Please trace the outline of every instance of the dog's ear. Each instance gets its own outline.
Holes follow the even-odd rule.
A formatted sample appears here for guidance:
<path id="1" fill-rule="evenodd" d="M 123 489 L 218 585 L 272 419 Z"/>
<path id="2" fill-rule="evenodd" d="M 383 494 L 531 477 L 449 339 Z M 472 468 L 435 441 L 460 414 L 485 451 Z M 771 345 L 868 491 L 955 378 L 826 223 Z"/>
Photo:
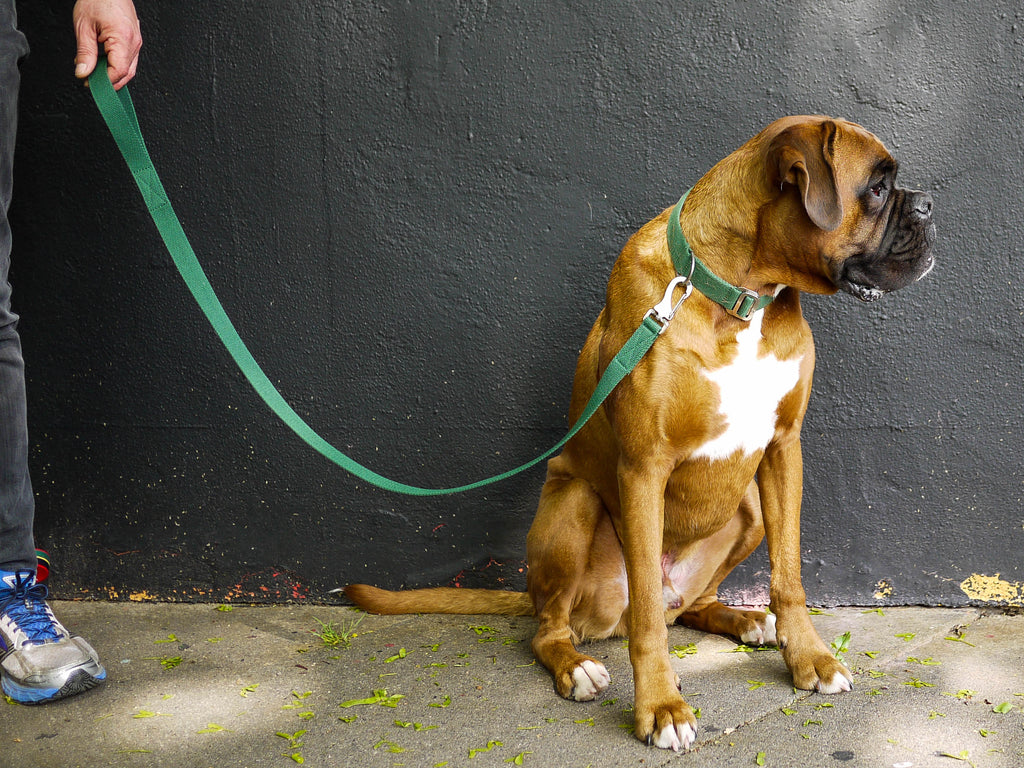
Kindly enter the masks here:
<path id="1" fill-rule="evenodd" d="M 842 201 L 838 190 L 833 162 L 834 143 L 839 129 L 835 122 L 829 120 L 818 124 L 803 123 L 789 127 L 776 136 L 771 142 L 768 155 L 768 172 L 776 189 L 787 183 L 799 186 L 806 213 L 813 223 L 823 230 L 832 231 L 838 227 L 843 217 Z"/>

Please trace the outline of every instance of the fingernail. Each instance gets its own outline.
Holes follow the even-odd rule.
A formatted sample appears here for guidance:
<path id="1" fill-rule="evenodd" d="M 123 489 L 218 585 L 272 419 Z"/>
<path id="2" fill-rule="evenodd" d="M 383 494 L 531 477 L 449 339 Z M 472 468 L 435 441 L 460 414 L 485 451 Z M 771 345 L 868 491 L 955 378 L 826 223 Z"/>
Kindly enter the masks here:
<path id="1" fill-rule="evenodd" d="M 76 65 L 75 72 L 76 77 L 83 78 L 90 74 L 89 66 L 85 63 L 80 63 Z"/>

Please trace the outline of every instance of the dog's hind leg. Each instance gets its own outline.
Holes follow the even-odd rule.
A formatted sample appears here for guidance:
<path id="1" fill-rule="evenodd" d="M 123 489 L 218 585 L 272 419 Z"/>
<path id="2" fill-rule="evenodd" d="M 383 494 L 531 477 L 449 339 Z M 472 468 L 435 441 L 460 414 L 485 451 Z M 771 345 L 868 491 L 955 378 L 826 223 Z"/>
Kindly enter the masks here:
<path id="1" fill-rule="evenodd" d="M 756 484 L 752 482 L 744 496 L 736 515 L 724 528 L 704 541 L 697 551 L 701 558 L 721 558 L 721 562 L 701 595 L 691 602 L 678 618 L 677 623 L 706 632 L 731 636 L 749 645 L 772 645 L 776 643 L 775 617 L 762 611 L 740 610 L 723 605 L 718 599 L 718 588 L 727 575 L 756 549 L 764 536 L 764 529 Z"/>
<path id="2" fill-rule="evenodd" d="M 603 664 L 577 651 L 574 643 L 584 637 L 608 637 L 618 628 L 626 603 L 626 587 L 624 577 L 618 583 L 602 584 L 600 574 L 593 574 L 590 562 L 602 562 L 606 553 L 594 553 L 594 547 L 618 546 L 610 521 L 601 501 L 588 483 L 570 478 L 549 478 L 543 488 L 537 513 L 527 539 L 529 568 L 527 585 L 540 624 L 531 645 L 536 657 L 552 674 L 558 693 L 563 697 L 580 701 L 591 700 L 608 687 L 611 678 Z M 602 592 L 602 600 L 587 599 L 595 589 Z M 616 555 L 621 563 L 621 551 Z"/>

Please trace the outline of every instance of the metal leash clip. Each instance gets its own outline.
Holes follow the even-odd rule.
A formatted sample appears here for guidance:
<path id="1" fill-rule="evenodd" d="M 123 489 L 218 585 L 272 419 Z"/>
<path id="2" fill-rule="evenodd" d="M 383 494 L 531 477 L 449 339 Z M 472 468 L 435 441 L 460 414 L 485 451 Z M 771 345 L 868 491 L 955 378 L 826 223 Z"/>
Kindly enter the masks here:
<path id="1" fill-rule="evenodd" d="M 662 300 L 647 312 L 644 319 L 653 318 L 661 325 L 659 335 L 663 334 L 679 308 L 690 295 L 693 289 L 693 285 L 690 281 L 690 276 L 678 276 L 669 282 Z M 679 286 L 684 286 L 684 294 L 673 304 L 674 292 Z"/>

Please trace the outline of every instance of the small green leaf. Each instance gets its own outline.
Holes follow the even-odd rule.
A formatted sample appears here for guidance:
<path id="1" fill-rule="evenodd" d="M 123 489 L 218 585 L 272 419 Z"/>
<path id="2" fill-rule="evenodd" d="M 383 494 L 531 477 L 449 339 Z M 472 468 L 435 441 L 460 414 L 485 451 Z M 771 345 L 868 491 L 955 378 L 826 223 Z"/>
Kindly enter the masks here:
<path id="1" fill-rule="evenodd" d="M 758 646 L 754 647 L 741 643 L 730 649 L 718 651 L 718 653 L 748 653 L 769 652 L 778 651 L 777 647 L 773 646 Z"/>
<path id="2" fill-rule="evenodd" d="M 485 747 L 467 750 L 469 759 L 475 758 L 477 754 L 491 751 L 493 748 L 503 746 L 502 742 L 493 740 L 490 740 Z"/>
<path id="3" fill-rule="evenodd" d="M 145 657 L 144 660 L 157 660 L 165 670 L 171 670 L 178 666 L 183 662 L 183 658 L 179 656 L 174 657 Z"/>
<path id="4" fill-rule="evenodd" d="M 384 660 L 384 663 L 391 663 L 398 660 L 407 658 L 408 653 L 405 648 L 401 648 L 397 654 L 390 657 Z"/>
<path id="5" fill-rule="evenodd" d="M 973 767 L 974 765 L 969 758 L 969 750 L 962 750 L 959 754 L 955 755 L 947 752 L 942 752 L 938 754 L 941 756 L 950 758 L 961 761 L 966 762 Z"/>
<path id="6" fill-rule="evenodd" d="M 1006 714 L 1013 710 L 1014 706 L 1008 702 L 1004 702 L 994 707 L 992 711 L 999 714 Z"/>
<path id="7" fill-rule="evenodd" d="M 398 694 L 389 696 L 386 689 L 374 690 L 373 696 L 362 699 L 355 699 L 342 702 L 338 706 L 342 708 L 348 708 L 354 706 L 379 704 L 379 705 L 393 708 L 397 707 L 397 703 L 406 696 Z"/>
<path id="8" fill-rule="evenodd" d="M 851 632 L 847 631 L 833 640 L 830 645 L 834 656 L 841 661 L 844 659 L 844 654 L 848 651 L 851 638 Z"/>
<path id="9" fill-rule="evenodd" d="M 234 607 L 229 605 L 220 605 L 215 609 L 220 612 L 230 612 L 234 610 Z"/>
<path id="10" fill-rule="evenodd" d="M 674 645 L 670 653 L 678 658 L 683 658 L 686 656 L 697 654 L 698 650 L 697 645 L 692 642 L 685 645 Z"/>
<path id="11" fill-rule="evenodd" d="M 962 636 L 948 636 L 943 639 L 949 641 L 962 643 L 968 646 L 972 647 L 976 647 L 975 644 L 969 642 Z"/>
<path id="12" fill-rule="evenodd" d="M 958 700 L 965 701 L 970 700 L 978 692 L 968 689 L 960 689 L 956 694 L 944 693 L 941 695 L 957 698 Z"/>
<path id="13" fill-rule="evenodd" d="M 933 684 L 922 681 L 916 678 L 911 678 L 911 680 L 905 682 L 902 684 L 916 688 L 935 687 Z"/>
<path id="14" fill-rule="evenodd" d="M 789 708 L 781 708 L 781 713 L 787 716 L 791 716 L 797 714 L 797 710 Z"/>
<path id="15" fill-rule="evenodd" d="M 766 766 L 766 752 L 761 751 L 757 753 L 755 760 L 755 764 L 759 766 Z"/>
<path id="16" fill-rule="evenodd" d="M 916 633 L 899 633 L 894 636 L 905 641 L 903 642 L 908 642 L 913 639 L 916 635 Z"/>
<path id="17" fill-rule="evenodd" d="M 240 696 L 244 698 L 248 696 L 251 693 L 255 693 L 259 687 L 260 683 L 255 683 L 247 686 L 240 690 Z"/>
<path id="18" fill-rule="evenodd" d="M 227 731 L 228 729 L 215 723 L 208 723 L 207 727 L 196 732 L 199 734 L 209 734 Z"/>
<path id="19" fill-rule="evenodd" d="M 378 743 L 374 745 L 373 749 L 376 750 L 382 747 L 387 747 L 387 751 L 394 754 L 398 754 L 403 753 L 406 749 L 392 742 L 382 738 Z"/>
<path id="20" fill-rule="evenodd" d="M 448 708 L 451 704 L 451 699 L 449 695 L 445 695 L 441 702 L 432 702 L 427 705 L 431 707 L 442 708 Z"/>
<path id="21" fill-rule="evenodd" d="M 154 641 L 154 644 L 171 643 L 180 642 L 175 634 L 169 634 L 166 639 Z"/>
<path id="22" fill-rule="evenodd" d="M 526 752 L 522 752 L 515 756 L 507 759 L 503 762 L 515 764 L 516 766 L 520 766 L 524 765 L 526 755 L 533 753 L 526 750 Z"/>
<path id="23" fill-rule="evenodd" d="M 435 725 L 426 726 L 421 723 L 407 722 L 395 719 L 394 724 L 399 727 L 404 728 L 412 728 L 416 731 L 431 730 L 439 727 Z"/>

